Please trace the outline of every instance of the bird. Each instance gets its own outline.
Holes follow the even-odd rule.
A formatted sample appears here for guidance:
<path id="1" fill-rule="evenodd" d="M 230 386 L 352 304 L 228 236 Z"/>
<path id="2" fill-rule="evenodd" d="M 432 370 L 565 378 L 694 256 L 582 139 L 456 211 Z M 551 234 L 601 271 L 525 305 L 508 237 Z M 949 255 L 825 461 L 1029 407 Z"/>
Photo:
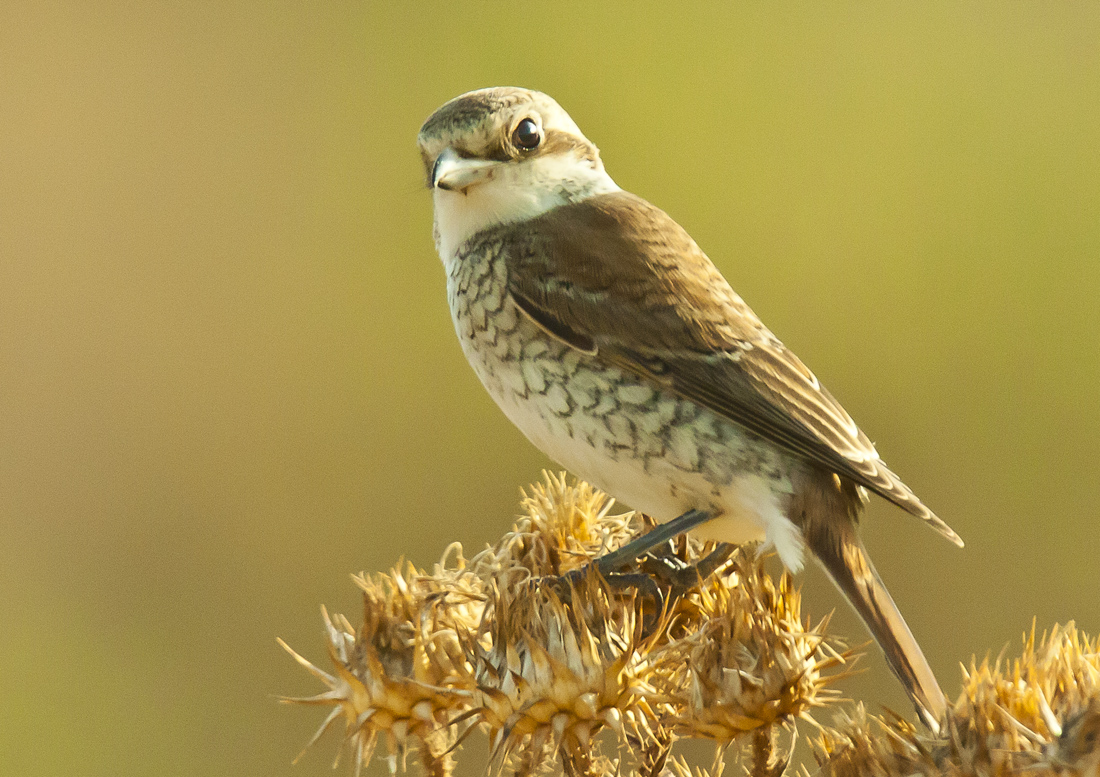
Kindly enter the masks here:
<path id="1" fill-rule="evenodd" d="M 621 189 L 605 170 L 599 151 L 555 100 L 541 92 L 515 87 L 495 87 L 468 92 L 441 105 L 421 126 L 417 142 L 433 199 L 433 241 L 444 266 L 450 314 L 465 357 L 496 404 L 533 444 L 566 469 L 668 527 L 685 518 L 695 537 L 739 544 L 756 541 L 775 551 L 787 569 L 798 573 L 809 555 L 817 560 L 864 621 L 925 723 L 935 729 L 948 704 L 925 656 L 871 562 L 857 530 L 870 491 L 896 504 L 960 547 L 963 541 L 884 464 L 871 441 L 814 375 L 755 315 L 687 232 L 667 214 L 644 199 Z"/>

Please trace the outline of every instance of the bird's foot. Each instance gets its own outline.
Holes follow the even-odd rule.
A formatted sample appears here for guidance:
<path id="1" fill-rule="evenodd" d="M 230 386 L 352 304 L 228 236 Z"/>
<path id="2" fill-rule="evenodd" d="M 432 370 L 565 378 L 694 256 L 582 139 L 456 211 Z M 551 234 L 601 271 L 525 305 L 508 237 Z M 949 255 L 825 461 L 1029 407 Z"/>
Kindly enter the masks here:
<path id="1" fill-rule="evenodd" d="M 667 523 L 659 525 L 622 547 L 554 579 L 555 584 L 568 596 L 594 571 L 616 592 L 636 592 L 642 599 L 652 602 L 653 617 L 658 618 L 677 600 L 689 590 L 706 579 L 725 563 L 735 551 L 735 546 L 723 543 L 705 557 L 693 563 L 686 560 L 673 547 L 672 540 L 710 519 L 710 514 L 702 511 L 692 510 Z M 622 571 L 637 562 L 640 571 Z"/>
<path id="2" fill-rule="evenodd" d="M 649 554 L 641 562 L 641 569 L 671 593 L 671 598 L 677 598 L 707 579 L 726 563 L 738 547 L 729 543 L 719 543 L 710 553 L 693 563 L 689 562 L 674 554 Z"/>

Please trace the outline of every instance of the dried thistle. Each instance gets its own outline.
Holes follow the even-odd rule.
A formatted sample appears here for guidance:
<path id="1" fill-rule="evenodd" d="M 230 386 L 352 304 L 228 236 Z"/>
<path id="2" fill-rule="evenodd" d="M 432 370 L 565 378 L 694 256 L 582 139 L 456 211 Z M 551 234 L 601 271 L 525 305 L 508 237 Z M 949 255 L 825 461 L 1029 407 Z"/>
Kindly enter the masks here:
<path id="1" fill-rule="evenodd" d="M 472 573 L 486 580 L 497 579 L 504 573 L 514 582 L 531 577 L 559 575 L 578 569 L 592 559 L 624 544 L 638 534 L 642 524 L 632 512 L 615 515 L 609 513 L 615 500 L 583 481 L 570 485 L 564 473 L 543 472 L 543 482 L 534 484 L 522 494 L 521 504 L 524 514 L 518 518 L 512 530 L 499 541 L 474 557 L 468 564 Z"/>
<path id="2" fill-rule="evenodd" d="M 636 731 L 650 732 L 654 713 L 639 691 L 648 668 L 645 656 L 648 641 L 642 637 L 640 609 L 633 593 L 620 597 L 593 568 L 577 579 L 537 579 L 517 587 L 495 585 L 486 609 L 485 627 L 492 648 L 478 651 L 477 674 L 480 702 L 479 719 L 487 729 L 495 759 L 502 761 L 512 755 L 517 774 L 534 774 L 548 753 L 560 753 L 566 772 L 586 775 L 591 772 L 593 736 L 606 726 L 623 735 L 625 725 Z"/>
<path id="3" fill-rule="evenodd" d="M 437 567 L 436 576 L 428 576 L 407 564 L 404 570 L 396 568 L 387 575 L 359 575 L 352 577 L 364 593 L 364 623 L 358 631 L 342 616 L 331 617 L 323 610 L 330 658 L 336 670 L 333 676 L 319 669 L 279 640 L 295 659 L 328 686 L 328 691 L 312 697 L 283 699 L 293 703 L 332 705 L 333 709 L 309 743 L 315 742 L 342 714 L 354 754 L 357 773 L 372 758 L 379 736 L 385 739 L 391 773 L 404 766 L 408 741 L 413 738 L 419 741 L 421 759 L 427 773 L 442 776 L 451 772 L 449 750 L 454 740 L 450 719 L 464 711 L 474 690 L 473 668 L 462 647 L 466 632 L 475 628 L 481 612 L 481 596 L 474 578 Z"/>
<path id="4" fill-rule="evenodd" d="M 827 673 L 853 657 L 833 651 L 825 642 L 826 619 L 811 627 L 801 621 L 800 597 L 786 573 L 776 586 L 751 555 L 739 552 L 723 578 L 714 577 L 685 596 L 674 614 L 684 622 L 672 626 L 684 629 L 685 635 L 664 645 L 653 659 L 651 700 L 668 705 L 671 713 L 666 719 L 681 736 L 710 738 L 722 746 L 750 732 L 770 737 L 771 731 L 762 729 L 808 715 L 810 710 L 834 700 L 838 693 L 827 686 L 841 675 Z"/>
<path id="5" fill-rule="evenodd" d="M 1079 633 L 1072 622 L 1063 627 L 1055 627 L 1036 644 L 1035 631 L 1025 636 L 1022 656 L 1012 662 L 986 659 L 963 668 L 963 692 L 949 710 L 946 722 L 939 737 L 923 733 L 899 718 L 870 718 L 861 706 L 840 720 L 836 728 L 824 730 L 814 750 L 823 772 L 834 777 L 851 777 L 868 774 L 894 775 L 927 774 L 1006 775 L 1025 770 L 1030 774 L 1070 774 L 1095 777 L 1100 766 L 1100 658 L 1096 642 Z"/>
<path id="6" fill-rule="evenodd" d="M 611 515 L 612 500 L 584 483 L 569 485 L 563 476 L 548 476 L 523 497 L 524 513 L 504 538 L 466 563 L 456 545 L 430 573 L 406 565 L 387 574 L 355 577 L 364 594 L 364 625 L 357 630 L 342 616 L 324 617 L 334 675 L 291 653 L 328 687 L 324 693 L 298 702 L 334 706 L 313 740 L 342 716 L 358 768 L 370 760 L 379 739 L 386 743 L 390 770 L 404 768 L 407 743 L 418 742 L 422 765 L 429 774 L 444 775 L 452 769 L 451 752 L 469 734 L 486 733 L 498 767 L 507 764 L 518 774 L 533 774 L 556 763 L 565 774 L 639 774 L 653 777 L 681 767 L 670 756 L 677 738 L 707 738 L 720 744 L 710 775 L 722 774 L 725 744 L 743 737 L 751 746 L 754 775 L 773 777 L 781 772 L 786 760 L 774 757 L 773 731 L 832 699 L 828 671 L 844 662 L 825 642 L 823 622 L 812 627 L 801 622 L 799 597 L 787 576 L 773 584 L 752 552 L 724 553 L 685 537 L 618 576 L 606 580 L 587 562 L 625 544 L 649 527 L 638 515 Z M 610 758 L 599 753 L 600 730 L 611 731 L 618 750 Z"/>

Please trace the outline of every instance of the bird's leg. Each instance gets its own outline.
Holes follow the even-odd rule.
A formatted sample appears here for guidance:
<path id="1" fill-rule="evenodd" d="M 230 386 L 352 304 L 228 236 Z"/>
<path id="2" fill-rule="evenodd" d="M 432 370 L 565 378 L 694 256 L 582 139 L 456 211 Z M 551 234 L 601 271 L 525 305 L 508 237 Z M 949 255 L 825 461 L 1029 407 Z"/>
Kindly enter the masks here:
<path id="1" fill-rule="evenodd" d="M 579 569 L 563 574 L 563 578 L 576 580 L 582 578 L 590 565 L 595 565 L 604 578 L 636 583 L 642 578 L 650 579 L 649 573 L 643 572 L 629 574 L 619 573 L 618 570 L 628 565 L 640 556 L 644 556 L 653 549 L 711 519 L 712 515 L 701 510 L 690 510 L 666 523 L 655 526 L 639 537 L 632 539 L 624 546 L 587 563 Z M 725 558 L 711 568 L 711 572 L 723 563 Z M 693 568 L 692 573 L 693 579 L 697 573 Z M 713 554 L 700 563 L 705 563 Z"/>
<path id="2" fill-rule="evenodd" d="M 602 574 L 607 576 L 667 541 L 687 532 L 712 518 L 711 513 L 693 509 L 664 524 L 659 525 L 620 548 L 598 558 L 595 563 Z"/>
<path id="3" fill-rule="evenodd" d="M 694 565 L 666 553 L 643 564 L 641 572 L 624 573 L 618 571 L 640 557 L 712 518 L 706 511 L 691 510 L 669 522 L 659 525 L 620 548 L 558 578 L 558 583 L 577 584 L 594 565 L 609 585 L 620 590 L 628 588 L 636 590 L 642 597 L 653 600 L 655 613 L 651 619 L 655 621 L 664 610 L 667 602 L 675 601 L 690 588 L 708 577 L 733 554 L 736 547 L 724 542 L 713 551 Z"/>
<path id="4" fill-rule="evenodd" d="M 731 547 L 722 559 L 715 564 L 712 558 L 718 553 L 712 553 L 700 563 L 709 565 L 709 572 L 682 564 L 674 570 L 674 563 L 671 559 L 655 562 L 661 567 L 656 576 L 652 567 L 639 573 L 622 573 L 618 571 L 640 557 L 711 519 L 712 515 L 704 511 L 693 509 L 668 522 L 657 526 L 618 549 L 606 554 L 591 562 L 605 579 L 622 587 L 636 587 L 641 593 L 653 595 L 658 601 L 663 599 L 656 587 L 654 577 L 660 577 L 673 588 L 687 588 L 703 577 L 707 576 L 732 554 Z M 587 565 L 569 574 L 580 576 L 586 572 Z M 685 577 L 690 577 L 690 582 L 684 585 Z"/>

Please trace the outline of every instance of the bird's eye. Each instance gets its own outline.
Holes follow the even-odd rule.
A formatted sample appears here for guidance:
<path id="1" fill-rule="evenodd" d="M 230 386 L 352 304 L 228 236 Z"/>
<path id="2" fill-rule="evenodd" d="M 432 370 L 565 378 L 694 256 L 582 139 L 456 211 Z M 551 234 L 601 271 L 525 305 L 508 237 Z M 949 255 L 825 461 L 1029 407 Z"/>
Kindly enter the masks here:
<path id="1" fill-rule="evenodd" d="M 526 151 L 530 151 L 536 149 L 539 145 L 542 138 L 536 123 L 530 119 L 524 119 L 517 126 L 512 134 L 512 141 L 517 148 Z"/>

